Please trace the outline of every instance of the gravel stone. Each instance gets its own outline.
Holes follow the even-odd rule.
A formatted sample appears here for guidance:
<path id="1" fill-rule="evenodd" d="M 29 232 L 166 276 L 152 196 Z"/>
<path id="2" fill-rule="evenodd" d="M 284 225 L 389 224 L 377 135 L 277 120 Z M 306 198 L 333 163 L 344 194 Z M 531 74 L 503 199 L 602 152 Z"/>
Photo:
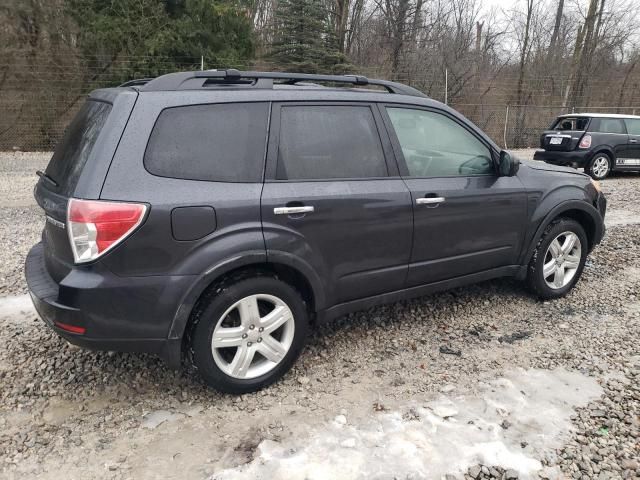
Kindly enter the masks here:
<path id="1" fill-rule="evenodd" d="M 528 294 L 517 280 L 497 280 L 351 314 L 314 329 L 299 361 L 282 381 L 256 394 L 233 397 L 208 390 L 190 368 L 172 372 L 156 357 L 142 354 L 95 352 L 74 348 L 51 332 L 30 308 L 22 271 L 28 249 L 39 240 L 45 218 L 32 196 L 36 170 L 45 168 L 50 153 L 0 153 L 0 242 L 0 317 L 0 478 L 24 479 L 145 478 L 208 478 L 217 471 L 250 462 L 257 451 L 285 438 L 298 438 L 302 446 L 311 429 L 329 424 L 347 430 L 386 410 L 409 412 L 408 404 L 476 391 L 479 383 L 514 368 L 552 369 L 560 366 L 596 378 L 605 394 L 584 408 L 577 409 L 564 445 L 541 459 L 540 478 L 640 479 L 640 248 L 640 174 L 619 174 L 600 182 L 608 200 L 606 239 L 592 253 L 578 285 L 565 299 L 542 302 Z M 516 478 L 508 465 L 482 465 L 480 460 L 465 471 L 451 471 L 447 478 Z M 167 411 L 171 417 L 151 428 L 141 428 L 152 412 Z M 506 435 L 518 435 L 519 424 L 508 424 Z M 440 353 L 441 346 L 464 355 Z M 413 414 L 398 421 L 416 421 Z"/>

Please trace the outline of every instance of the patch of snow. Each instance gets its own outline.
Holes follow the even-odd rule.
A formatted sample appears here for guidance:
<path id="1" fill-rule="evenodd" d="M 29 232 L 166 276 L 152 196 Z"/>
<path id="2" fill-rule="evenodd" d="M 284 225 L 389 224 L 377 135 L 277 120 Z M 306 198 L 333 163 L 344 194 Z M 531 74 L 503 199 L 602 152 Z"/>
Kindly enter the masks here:
<path id="1" fill-rule="evenodd" d="M 560 446 L 571 429 L 570 417 L 576 407 L 581 407 L 602 394 L 602 389 L 593 378 L 563 369 L 547 370 L 525 370 L 519 369 L 500 378 L 480 385 L 478 394 L 452 397 L 441 395 L 436 400 L 406 407 L 417 413 L 418 419 L 404 420 L 402 410 L 376 414 L 364 424 L 351 425 L 335 420 L 301 438 L 289 438 L 281 443 L 266 440 L 261 443 L 252 462 L 214 474 L 210 480 L 260 479 L 315 480 L 334 478 L 349 480 L 383 477 L 412 478 L 440 478 L 447 473 L 461 475 L 472 465 L 481 464 L 497 466 L 518 471 L 521 478 L 532 478 L 542 467 L 540 459 L 550 455 Z"/>
<path id="2" fill-rule="evenodd" d="M 11 319 L 11 318 L 19 315 L 23 316 L 27 314 L 31 314 L 36 315 L 31 298 L 28 294 L 17 296 L 0 297 L 0 319 Z"/>

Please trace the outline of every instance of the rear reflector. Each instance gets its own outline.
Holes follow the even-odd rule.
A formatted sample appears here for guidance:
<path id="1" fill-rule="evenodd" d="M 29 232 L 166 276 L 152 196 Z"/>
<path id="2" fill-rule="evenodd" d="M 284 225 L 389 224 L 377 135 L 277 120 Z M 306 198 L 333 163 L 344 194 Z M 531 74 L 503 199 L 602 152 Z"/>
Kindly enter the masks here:
<path id="1" fill-rule="evenodd" d="M 80 334 L 85 334 L 86 330 L 86 328 L 67 324 L 55 321 L 54 322 L 55 326 L 61 329 L 71 333 Z"/>
<path id="2" fill-rule="evenodd" d="M 579 148 L 591 148 L 592 138 L 590 135 L 584 135 L 579 144 Z"/>
<path id="3" fill-rule="evenodd" d="M 147 208 L 145 204 L 113 202 L 92 200 L 69 199 L 67 218 L 67 226 L 75 263 L 83 263 L 95 260 L 128 237 L 141 224 L 144 219 Z"/>

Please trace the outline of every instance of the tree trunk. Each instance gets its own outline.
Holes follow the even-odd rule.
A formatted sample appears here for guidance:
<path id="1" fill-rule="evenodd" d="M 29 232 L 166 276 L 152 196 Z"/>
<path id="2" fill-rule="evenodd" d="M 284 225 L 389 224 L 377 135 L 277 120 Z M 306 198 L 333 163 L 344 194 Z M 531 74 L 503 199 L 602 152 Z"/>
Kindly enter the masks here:
<path id="1" fill-rule="evenodd" d="M 567 94 L 565 97 L 565 106 L 567 106 L 567 99 L 569 104 L 574 107 L 580 102 L 584 91 L 585 82 L 589 74 L 587 70 L 595 49 L 595 26 L 600 0 L 590 0 L 589 7 L 585 23 L 582 29 L 579 33 L 574 54 L 574 61 L 572 67 L 572 72 L 567 90 Z"/>
<path id="2" fill-rule="evenodd" d="M 348 22 L 350 6 L 350 0 L 335 0 L 335 32 L 339 50 L 341 53 L 345 53 L 347 24 Z"/>
<path id="3" fill-rule="evenodd" d="M 549 49 L 549 54 L 551 58 L 556 58 L 556 52 L 557 44 L 563 13 L 564 4 L 564 0 L 559 0 L 555 20 L 554 27 L 550 42 Z"/>

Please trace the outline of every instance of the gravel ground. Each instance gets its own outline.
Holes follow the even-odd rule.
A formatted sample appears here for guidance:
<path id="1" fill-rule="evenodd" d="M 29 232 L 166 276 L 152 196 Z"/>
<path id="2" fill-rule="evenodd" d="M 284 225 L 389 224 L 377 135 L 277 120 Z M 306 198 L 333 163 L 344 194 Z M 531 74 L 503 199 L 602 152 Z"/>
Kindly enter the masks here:
<path id="1" fill-rule="evenodd" d="M 172 372 L 152 356 L 82 351 L 67 344 L 48 331 L 30 307 L 21 272 L 25 254 L 38 239 L 44 221 L 32 198 L 33 171 L 46 165 L 48 154 L 0 154 L 0 190 L 2 197 L 0 232 L 3 248 L 0 254 L 0 361 L 0 478 L 110 478 L 280 478 L 330 478 L 326 463 L 309 472 L 304 468 L 315 452 L 327 452 L 325 462 L 342 458 L 365 459 L 363 465 L 378 465 L 366 478 L 438 478 L 446 471 L 445 478 L 640 478 L 640 469 L 640 247 L 640 175 L 617 175 L 602 182 L 609 201 L 607 237 L 590 257 L 581 281 L 567 298 L 543 303 L 532 297 L 515 281 L 499 280 L 352 314 L 315 330 L 295 368 L 281 382 L 257 394 L 232 397 L 209 391 L 191 371 Z M 450 439 L 450 427 L 470 424 L 491 433 L 482 450 L 470 454 L 464 439 L 456 437 L 448 454 L 449 470 L 428 469 L 437 452 L 432 446 Z M 374 445 L 357 449 L 369 431 L 381 431 L 384 449 L 401 448 L 407 471 L 376 461 Z M 550 376 L 566 369 L 574 378 L 542 396 L 528 380 L 545 371 Z M 503 382 L 516 386 L 518 377 L 526 380 L 518 395 L 505 395 L 500 408 L 492 396 Z M 346 428 L 354 435 L 333 445 L 324 434 Z M 287 446 L 277 471 L 268 471 L 276 446 Z M 404 443 L 384 445 L 384 437 L 402 433 Z M 345 468 L 332 478 L 365 478 Z M 460 405 L 477 406 L 473 418 L 463 415 Z M 438 414 L 436 402 L 450 402 L 450 412 Z M 588 396 L 579 389 L 593 383 L 598 390 Z M 503 419 L 496 429 L 489 418 L 497 412 Z M 426 470 L 412 469 L 417 460 L 427 463 Z M 564 397 L 562 390 L 574 391 L 573 399 Z M 438 424 L 426 411 L 442 416 Z M 552 432 L 547 425 L 549 420 L 558 420 Z"/>

